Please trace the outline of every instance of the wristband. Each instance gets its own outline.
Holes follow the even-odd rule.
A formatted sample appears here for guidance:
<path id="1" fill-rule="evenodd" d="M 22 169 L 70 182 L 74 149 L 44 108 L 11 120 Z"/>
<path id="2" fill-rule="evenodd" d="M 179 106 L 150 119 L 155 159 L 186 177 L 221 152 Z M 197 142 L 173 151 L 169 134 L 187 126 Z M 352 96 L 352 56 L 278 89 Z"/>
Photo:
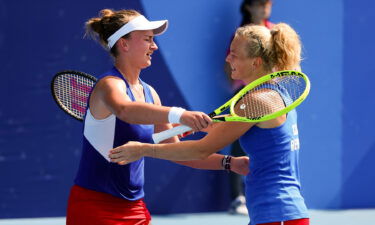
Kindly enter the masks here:
<path id="1" fill-rule="evenodd" d="M 231 171 L 231 159 L 232 157 L 228 155 L 225 155 L 223 159 L 222 160 L 222 168 L 228 172 Z"/>
<path id="2" fill-rule="evenodd" d="M 181 116 L 185 110 L 185 109 L 178 107 L 172 107 L 169 112 L 168 117 L 169 124 L 170 123 L 180 123 L 180 120 Z"/>

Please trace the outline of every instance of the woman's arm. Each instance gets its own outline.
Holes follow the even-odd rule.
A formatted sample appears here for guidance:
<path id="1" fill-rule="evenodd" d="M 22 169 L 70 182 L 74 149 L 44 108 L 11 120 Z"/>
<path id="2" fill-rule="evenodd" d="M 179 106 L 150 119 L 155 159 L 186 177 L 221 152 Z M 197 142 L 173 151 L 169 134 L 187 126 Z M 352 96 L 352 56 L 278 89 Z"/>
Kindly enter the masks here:
<path id="1" fill-rule="evenodd" d="M 203 138 L 199 140 L 195 141 L 186 141 L 178 143 L 168 144 L 156 144 L 158 145 L 143 144 L 142 149 L 139 149 L 142 155 L 157 158 L 173 160 L 199 160 L 206 159 L 210 155 L 220 150 L 233 142 L 245 133 L 249 129 L 253 126 L 253 123 L 233 122 L 223 122 L 221 123 L 215 124 L 214 128 Z"/>
<path id="2" fill-rule="evenodd" d="M 224 156 L 225 155 L 217 154 L 212 154 L 207 158 L 203 160 L 181 161 L 174 161 L 175 163 L 190 167 L 192 168 L 210 170 L 225 170 L 222 163 Z M 230 171 L 234 172 L 241 175 L 247 175 L 249 172 L 249 157 L 245 156 L 241 156 L 243 157 L 231 157 L 230 166 Z"/>
<path id="3" fill-rule="evenodd" d="M 200 160 L 207 159 L 212 154 L 220 150 L 237 139 L 253 126 L 253 123 L 233 122 L 223 122 L 221 123 L 215 124 L 214 128 L 202 139 L 195 141 L 187 141 L 169 144 L 149 144 L 134 142 L 129 142 L 129 143 L 111 150 L 110 158 L 112 162 L 123 164 L 129 163 L 145 156 L 162 159 L 177 161 Z"/>
<path id="4" fill-rule="evenodd" d="M 136 124 L 163 124 L 168 123 L 168 116 L 171 108 L 140 102 L 132 102 L 127 95 L 125 83 L 119 78 L 109 76 L 100 80 L 94 89 L 90 99 L 90 108 L 95 118 L 101 119 L 107 117 L 111 114 L 115 114 L 117 117 L 126 122 Z M 181 123 L 191 127 L 195 130 L 200 130 L 206 127 L 211 123 L 211 119 L 205 114 L 201 112 L 184 111 L 180 120 Z"/>
<path id="5" fill-rule="evenodd" d="M 222 163 L 224 155 L 216 154 L 212 154 L 207 158 L 203 160 L 181 161 L 174 161 L 175 163 L 193 168 L 199 169 L 216 170 L 224 170 Z M 231 162 L 231 169 L 232 171 L 242 175 L 246 175 L 249 171 L 248 169 L 249 161 L 248 157 L 232 157 Z M 168 123 L 169 124 L 156 124 L 154 130 L 155 134 L 156 133 L 172 128 L 172 125 Z M 151 91 L 154 101 L 155 105 L 162 105 L 159 97 L 155 90 L 150 86 Z M 171 138 L 163 141 L 162 143 L 176 143 L 180 141 L 176 136 Z M 215 125 L 213 124 L 210 129 Z"/>

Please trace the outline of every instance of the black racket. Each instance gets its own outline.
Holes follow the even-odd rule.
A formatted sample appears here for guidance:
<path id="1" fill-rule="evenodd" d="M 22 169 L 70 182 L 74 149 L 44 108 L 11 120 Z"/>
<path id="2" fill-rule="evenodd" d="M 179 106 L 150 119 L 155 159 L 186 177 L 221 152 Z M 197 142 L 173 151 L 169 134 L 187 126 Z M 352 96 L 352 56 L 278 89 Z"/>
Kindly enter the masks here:
<path id="1" fill-rule="evenodd" d="M 75 71 L 64 71 L 56 73 L 51 82 L 51 87 L 52 95 L 54 99 L 60 108 L 71 116 L 80 121 L 83 121 L 90 93 L 97 80 L 94 76 L 87 74 L 83 72 Z"/>

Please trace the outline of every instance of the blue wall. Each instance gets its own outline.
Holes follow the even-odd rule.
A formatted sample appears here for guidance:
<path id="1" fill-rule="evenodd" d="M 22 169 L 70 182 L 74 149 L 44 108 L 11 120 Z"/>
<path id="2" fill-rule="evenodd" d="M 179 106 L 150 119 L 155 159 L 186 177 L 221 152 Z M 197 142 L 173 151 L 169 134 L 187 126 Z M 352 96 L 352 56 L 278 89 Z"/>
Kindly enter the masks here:
<path id="1" fill-rule="evenodd" d="M 103 49 L 93 41 L 83 39 L 83 23 L 103 8 L 136 8 L 152 19 L 170 19 L 170 27 L 166 34 L 156 38 L 159 48 L 153 59 L 153 65 L 142 73 L 142 78 L 154 86 L 165 105 L 176 105 L 208 112 L 228 98 L 230 92 L 222 69 L 226 51 L 232 34 L 240 22 L 239 7 L 241 0 L 194 0 L 186 2 L 159 0 L 126 1 L 112 0 L 103 2 L 95 1 L 85 4 L 78 1 L 29 1 L 23 0 L 15 2 L 0 0 L 0 63 L 0 69 L 3 79 L 0 83 L 0 94 L 2 98 L 0 105 L 0 218 L 17 217 L 65 216 L 67 196 L 77 168 L 80 154 L 82 124 L 70 118 L 58 109 L 50 94 L 49 83 L 54 73 L 67 69 L 81 70 L 97 76 L 111 66 L 111 60 Z M 303 70 L 311 77 L 312 89 L 310 96 L 299 108 L 299 120 L 301 139 L 301 162 L 303 193 L 310 209 L 375 207 L 375 178 L 372 172 L 375 168 L 375 134 L 372 130 L 373 125 L 372 116 L 375 112 L 370 76 L 373 71 L 371 53 L 375 51 L 372 39 L 372 28 L 374 3 L 367 1 L 358 4 L 345 0 L 319 1 L 275 0 L 272 17 L 273 22 L 283 21 L 289 23 L 300 33 L 304 46 Z M 217 211 L 226 210 L 229 202 L 228 177 L 224 172 L 200 171 L 176 165 L 167 161 L 146 159 L 146 201 L 152 213 L 163 213 Z"/>
<path id="2" fill-rule="evenodd" d="M 292 25 L 300 35 L 303 43 L 303 59 L 302 68 L 311 77 L 312 89 L 307 101 L 303 103 L 299 109 L 299 121 L 301 140 L 301 167 L 303 192 L 309 207 L 314 208 L 341 208 L 342 158 L 342 137 L 343 127 L 341 115 L 343 107 L 342 97 L 343 91 L 343 65 L 342 61 L 343 47 L 343 4 L 342 0 L 324 1 L 309 1 L 287 0 L 282 2 L 275 1 L 273 17 L 274 21 L 284 21 Z"/>
<path id="3" fill-rule="evenodd" d="M 374 37 L 374 27 L 375 15 L 373 11 L 375 7 L 375 2 L 371 1 L 366 1 L 363 5 L 356 2 L 345 0 L 344 3 L 344 48 L 343 61 L 343 88 L 344 92 L 341 98 L 343 103 L 342 118 L 343 129 L 342 134 L 342 161 L 343 165 L 342 176 L 342 207 L 349 208 L 374 208 L 375 204 L 375 166 L 374 162 L 375 156 L 375 141 L 374 122 L 373 117 L 375 113 L 374 88 L 371 80 L 375 70 L 373 53 L 375 52 Z"/>

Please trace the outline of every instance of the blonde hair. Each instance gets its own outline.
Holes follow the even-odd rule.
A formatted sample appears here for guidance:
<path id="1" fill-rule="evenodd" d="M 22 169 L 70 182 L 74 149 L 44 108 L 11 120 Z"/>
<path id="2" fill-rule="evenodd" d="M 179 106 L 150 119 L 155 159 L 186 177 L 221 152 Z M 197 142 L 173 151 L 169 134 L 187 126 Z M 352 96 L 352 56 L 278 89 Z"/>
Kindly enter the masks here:
<path id="1" fill-rule="evenodd" d="M 280 70 L 284 70 L 299 69 L 301 58 L 301 43 L 298 34 L 288 25 L 284 23 L 277 24 L 270 30 L 263 26 L 255 25 L 249 25 L 238 28 L 236 32 L 235 36 L 244 38 L 246 41 L 246 51 L 249 57 L 261 57 L 263 61 L 264 70 L 272 71 L 273 69 Z"/>
<path id="2" fill-rule="evenodd" d="M 141 15 L 138 11 L 134 10 L 122 10 L 114 11 L 110 9 L 104 9 L 99 12 L 99 17 L 94 17 L 88 20 L 85 24 L 86 31 L 85 36 L 91 37 L 93 40 L 98 40 L 103 47 L 107 48 L 108 41 L 107 40 L 110 36 L 127 23 L 134 17 Z M 117 56 L 116 48 L 110 48 L 112 56 Z M 130 38 L 130 33 L 124 36 L 126 38 Z"/>

